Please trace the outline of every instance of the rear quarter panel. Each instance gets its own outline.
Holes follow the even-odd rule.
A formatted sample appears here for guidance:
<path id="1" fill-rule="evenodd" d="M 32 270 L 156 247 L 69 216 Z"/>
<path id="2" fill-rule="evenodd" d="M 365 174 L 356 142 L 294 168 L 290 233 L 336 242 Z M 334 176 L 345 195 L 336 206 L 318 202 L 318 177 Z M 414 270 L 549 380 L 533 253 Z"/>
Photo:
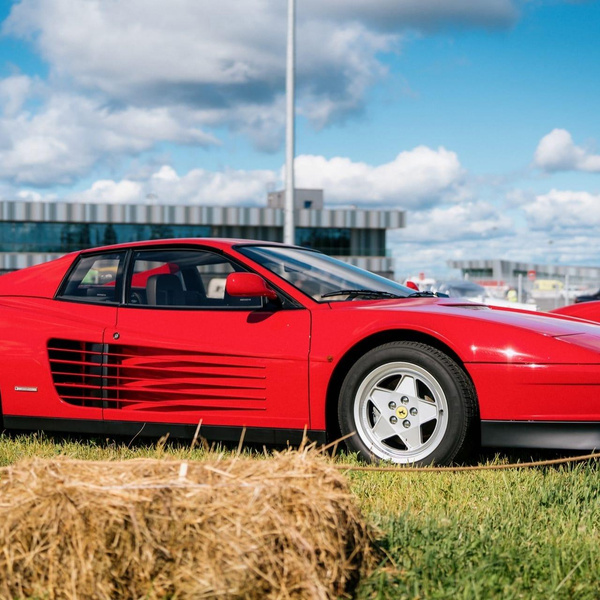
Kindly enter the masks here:
<path id="1" fill-rule="evenodd" d="M 75 406 L 62 401 L 55 390 L 50 370 L 47 346 L 51 338 L 101 343 L 104 330 L 107 326 L 114 326 L 116 315 L 116 307 L 56 301 L 42 298 L 0 298 L 0 391 L 3 415 L 59 418 L 102 419 L 101 408 Z M 37 391 L 18 391 L 19 388 L 28 388 Z"/>
<path id="2" fill-rule="evenodd" d="M 6 296 L 11 297 L 15 296 L 49 298 L 53 298 L 66 273 L 77 257 L 79 253 L 72 253 L 52 261 L 34 266 L 0 276 L 0 296 Z"/>

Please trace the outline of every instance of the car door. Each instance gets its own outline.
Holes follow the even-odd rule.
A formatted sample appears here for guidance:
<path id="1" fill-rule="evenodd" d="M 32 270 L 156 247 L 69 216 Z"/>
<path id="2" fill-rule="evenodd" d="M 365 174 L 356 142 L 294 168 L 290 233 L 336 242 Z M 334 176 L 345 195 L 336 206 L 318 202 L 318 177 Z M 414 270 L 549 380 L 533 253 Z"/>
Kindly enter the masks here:
<path id="1" fill-rule="evenodd" d="M 117 322 L 108 345 L 108 383 L 105 394 L 107 403 L 103 413 L 105 420 L 150 423 L 195 424 L 202 422 L 203 426 L 289 428 L 300 429 L 309 425 L 308 388 L 308 363 L 310 332 L 310 312 L 305 309 L 263 308 L 260 298 L 226 298 L 224 283 L 228 273 L 245 269 L 242 265 L 211 249 L 171 248 L 137 249 L 131 257 L 125 305 L 119 308 Z"/>

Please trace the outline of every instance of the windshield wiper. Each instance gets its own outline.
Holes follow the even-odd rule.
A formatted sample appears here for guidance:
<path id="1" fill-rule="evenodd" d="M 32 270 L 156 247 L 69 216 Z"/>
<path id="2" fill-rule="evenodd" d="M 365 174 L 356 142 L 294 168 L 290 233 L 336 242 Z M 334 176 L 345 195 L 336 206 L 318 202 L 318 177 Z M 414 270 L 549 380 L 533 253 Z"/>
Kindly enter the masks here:
<path id="1" fill-rule="evenodd" d="M 363 297 L 378 298 L 400 298 L 404 297 L 392 293 L 378 290 L 360 289 L 343 289 L 329 292 L 321 295 L 322 298 L 332 297 L 342 295 L 347 295 L 349 300 L 359 296 Z"/>

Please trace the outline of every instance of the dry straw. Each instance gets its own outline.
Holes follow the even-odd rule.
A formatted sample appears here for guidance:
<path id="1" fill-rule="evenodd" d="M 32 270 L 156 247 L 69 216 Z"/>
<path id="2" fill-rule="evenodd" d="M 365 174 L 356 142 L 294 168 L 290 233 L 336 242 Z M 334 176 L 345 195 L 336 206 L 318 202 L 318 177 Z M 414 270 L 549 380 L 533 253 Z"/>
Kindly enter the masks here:
<path id="1" fill-rule="evenodd" d="M 242 457 L 204 462 L 147 459 L 119 462 L 96 462 L 61 459 L 24 461 L 0 472 L 0 598 L 94 599 L 304 598 L 327 599 L 350 594 L 360 575 L 374 563 L 373 539 L 342 476 L 313 451 L 285 452 L 265 461 Z"/>

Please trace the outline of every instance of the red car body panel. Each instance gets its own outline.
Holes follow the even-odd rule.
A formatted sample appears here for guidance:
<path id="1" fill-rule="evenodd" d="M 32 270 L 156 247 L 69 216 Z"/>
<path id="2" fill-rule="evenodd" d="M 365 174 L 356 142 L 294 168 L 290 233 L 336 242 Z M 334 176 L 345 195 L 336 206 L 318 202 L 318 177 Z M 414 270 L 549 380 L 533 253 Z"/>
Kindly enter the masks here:
<path id="1" fill-rule="evenodd" d="M 0 298 L 0 353 L 2 357 L 0 364 L 2 415 L 28 416 L 34 415 L 38 417 L 80 419 L 102 419 L 102 409 L 97 407 L 79 407 L 61 401 L 54 387 L 48 362 L 48 341 L 57 338 L 77 341 L 82 340 L 103 345 L 106 327 L 114 327 L 118 307 L 87 304 L 68 303 L 45 298 Z M 26 391 L 37 387 L 37 393 Z"/>
<path id="2" fill-rule="evenodd" d="M 308 371 L 310 328 L 310 311 L 282 311 L 263 317 L 250 315 L 246 312 L 190 311 L 162 310 L 158 321 L 149 326 L 150 308 L 119 308 L 116 327 L 108 333 L 108 338 L 118 334 L 118 346 L 125 349 L 119 375 L 124 381 L 120 390 L 118 406 L 104 409 L 104 419 L 158 422 L 169 420 L 180 423 L 196 424 L 200 420 L 206 425 L 281 427 L 302 428 L 309 425 L 308 386 Z"/>
<path id="3" fill-rule="evenodd" d="M 331 424 L 328 420 L 335 392 L 354 352 L 391 340 L 416 339 L 443 349 L 460 363 L 474 383 L 482 421 L 600 422 L 600 326 L 566 316 L 494 309 L 444 298 L 412 298 L 342 302 L 318 302 L 267 269 L 245 257 L 237 247 L 250 243 L 246 240 L 175 240 L 118 245 L 104 249 L 151 248 L 204 248 L 223 253 L 266 279 L 267 283 L 296 303 L 293 310 L 179 310 L 120 304 L 106 305 L 55 299 L 58 288 L 77 259 L 99 250 L 73 253 L 55 261 L 0 277 L 0 390 L 2 413 L 5 418 L 69 419 L 105 423 L 154 423 L 266 429 L 325 431 Z M 62 368 L 73 369 L 74 364 L 89 366 L 98 361 L 97 378 L 103 382 L 104 396 L 74 403 L 67 386 L 55 383 Z M 148 281 L 152 269 L 144 275 L 134 275 L 134 285 Z M 595 302 L 577 306 L 583 310 Z"/>
<path id="4" fill-rule="evenodd" d="M 71 253 L 58 259 L 18 271 L 5 274 L 0 277 L 0 296 L 15 296 L 32 297 L 53 298 L 62 279 L 77 257 L 79 253 Z"/>
<path id="5" fill-rule="evenodd" d="M 591 301 L 587 302 L 582 302 L 555 309 L 551 312 L 554 314 L 558 314 L 583 319 L 595 322 L 600 322 L 600 301 Z"/>

